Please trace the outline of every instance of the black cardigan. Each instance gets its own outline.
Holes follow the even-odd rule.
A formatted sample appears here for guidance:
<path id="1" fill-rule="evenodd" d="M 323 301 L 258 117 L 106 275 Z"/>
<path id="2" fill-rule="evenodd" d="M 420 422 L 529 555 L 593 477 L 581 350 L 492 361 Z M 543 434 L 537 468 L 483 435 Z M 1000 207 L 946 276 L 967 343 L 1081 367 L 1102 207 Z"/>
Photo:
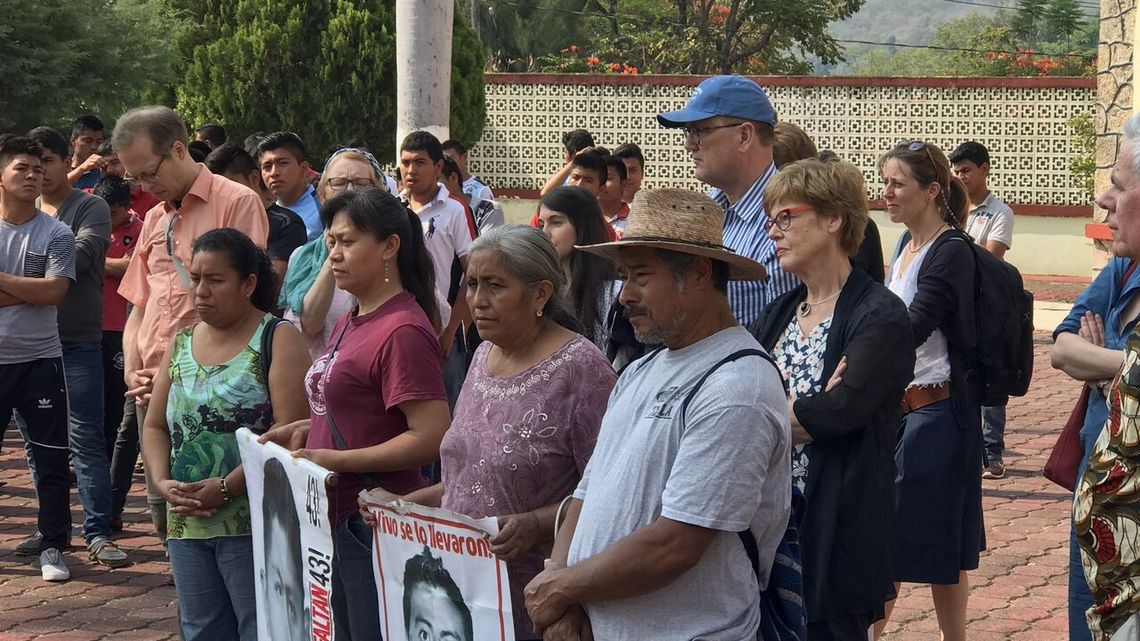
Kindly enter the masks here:
<path id="1" fill-rule="evenodd" d="M 828 381 L 843 355 L 848 361 L 842 384 L 830 391 L 795 401 L 795 414 L 813 440 L 805 489 L 806 509 L 801 532 L 806 609 L 809 622 L 825 621 L 854 613 L 881 613 L 884 601 L 893 595 L 890 550 L 892 530 L 895 474 L 894 448 L 901 419 L 900 397 L 913 376 L 915 353 L 910 317 L 902 300 L 858 268 L 853 269 L 837 301 L 825 351 L 822 381 Z M 767 307 L 750 330 L 760 343 L 771 352 L 787 326 L 806 291 L 802 284 Z"/>

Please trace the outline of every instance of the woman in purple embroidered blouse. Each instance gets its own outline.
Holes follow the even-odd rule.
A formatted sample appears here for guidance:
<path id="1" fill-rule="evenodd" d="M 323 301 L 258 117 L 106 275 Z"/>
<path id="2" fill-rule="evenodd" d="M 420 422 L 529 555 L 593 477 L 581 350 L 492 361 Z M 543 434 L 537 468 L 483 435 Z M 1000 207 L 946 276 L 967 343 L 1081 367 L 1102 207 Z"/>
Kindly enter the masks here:
<path id="1" fill-rule="evenodd" d="M 493 552 L 508 562 L 517 640 L 538 639 L 525 609 L 522 588 L 541 571 L 553 539 L 556 512 L 562 500 L 573 492 L 591 455 L 616 375 L 602 352 L 579 333 L 580 326 L 568 297 L 564 272 L 551 242 L 538 229 L 513 225 L 489 231 L 475 242 L 468 262 L 468 303 L 483 342 L 477 350 L 455 408 L 453 421 L 441 445 L 442 482 L 401 498 L 424 505 L 440 507 L 476 518 L 499 517 L 500 534 L 491 540 Z"/>

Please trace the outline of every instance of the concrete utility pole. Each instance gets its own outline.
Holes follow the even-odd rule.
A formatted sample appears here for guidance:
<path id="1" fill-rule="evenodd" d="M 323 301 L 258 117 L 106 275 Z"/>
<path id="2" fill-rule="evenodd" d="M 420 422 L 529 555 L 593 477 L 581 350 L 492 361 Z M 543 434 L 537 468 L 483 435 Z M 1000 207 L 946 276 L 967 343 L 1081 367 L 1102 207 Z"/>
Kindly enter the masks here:
<path id="1" fill-rule="evenodd" d="M 407 134 L 416 130 L 428 130 L 442 141 L 450 137 L 449 127 L 452 44 L 454 0 L 396 0 L 397 119 L 396 124 L 396 149 Z"/>

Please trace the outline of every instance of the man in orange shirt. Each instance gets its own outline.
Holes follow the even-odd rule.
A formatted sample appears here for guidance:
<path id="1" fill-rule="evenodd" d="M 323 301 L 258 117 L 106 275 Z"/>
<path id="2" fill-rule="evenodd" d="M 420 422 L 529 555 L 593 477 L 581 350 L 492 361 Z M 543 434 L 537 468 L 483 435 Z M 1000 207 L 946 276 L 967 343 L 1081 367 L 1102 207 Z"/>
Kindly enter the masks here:
<path id="1" fill-rule="evenodd" d="M 162 201 L 147 213 L 141 236 L 118 291 L 133 305 L 125 325 L 123 340 L 125 378 L 129 395 L 136 400 L 139 428 L 143 426 L 157 368 L 178 330 L 197 321 L 189 274 L 192 247 L 199 236 L 212 229 L 230 227 L 246 233 L 259 247 L 265 248 L 269 225 L 261 198 L 248 188 L 211 173 L 205 166 L 194 162 L 189 153 L 187 128 L 182 118 L 170 108 L 158 106 L 130 110 L 118 120 L 111 140 L 126 173 Z M 166 502 L 148 481 L 148 502 L 155 527 L 161 538 L 166 539 Z"/>

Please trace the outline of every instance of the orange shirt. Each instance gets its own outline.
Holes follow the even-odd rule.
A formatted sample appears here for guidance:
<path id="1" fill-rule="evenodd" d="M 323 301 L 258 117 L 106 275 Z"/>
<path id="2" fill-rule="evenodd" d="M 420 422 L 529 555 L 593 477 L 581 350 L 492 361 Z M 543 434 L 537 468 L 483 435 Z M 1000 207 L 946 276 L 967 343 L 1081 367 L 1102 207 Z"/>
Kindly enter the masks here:
<path id="1" fill-rule="evenodd" d="M 204 165 L 199 164 L 199 173 L 188 194 L 184 197 L 177 218 L 172 204 L 162 201 L 147 213 L 140 238 L 118 290 L 119 294 L 144 311 L 137 338 L 143 369 L 156 369 L 178 330 L 198 321 L 193 296 L 179 275 L 167 249 L 167 231 L 172 221 L 176 221 L 171 231 L 174 253 L 189 270 L 193 245 L 200 235 L 217 228 L 230 227 L 246 233 L 260 248 L 267 246 L 268 220 L 261 198 L 248 188 L 211 173 Z"/>

